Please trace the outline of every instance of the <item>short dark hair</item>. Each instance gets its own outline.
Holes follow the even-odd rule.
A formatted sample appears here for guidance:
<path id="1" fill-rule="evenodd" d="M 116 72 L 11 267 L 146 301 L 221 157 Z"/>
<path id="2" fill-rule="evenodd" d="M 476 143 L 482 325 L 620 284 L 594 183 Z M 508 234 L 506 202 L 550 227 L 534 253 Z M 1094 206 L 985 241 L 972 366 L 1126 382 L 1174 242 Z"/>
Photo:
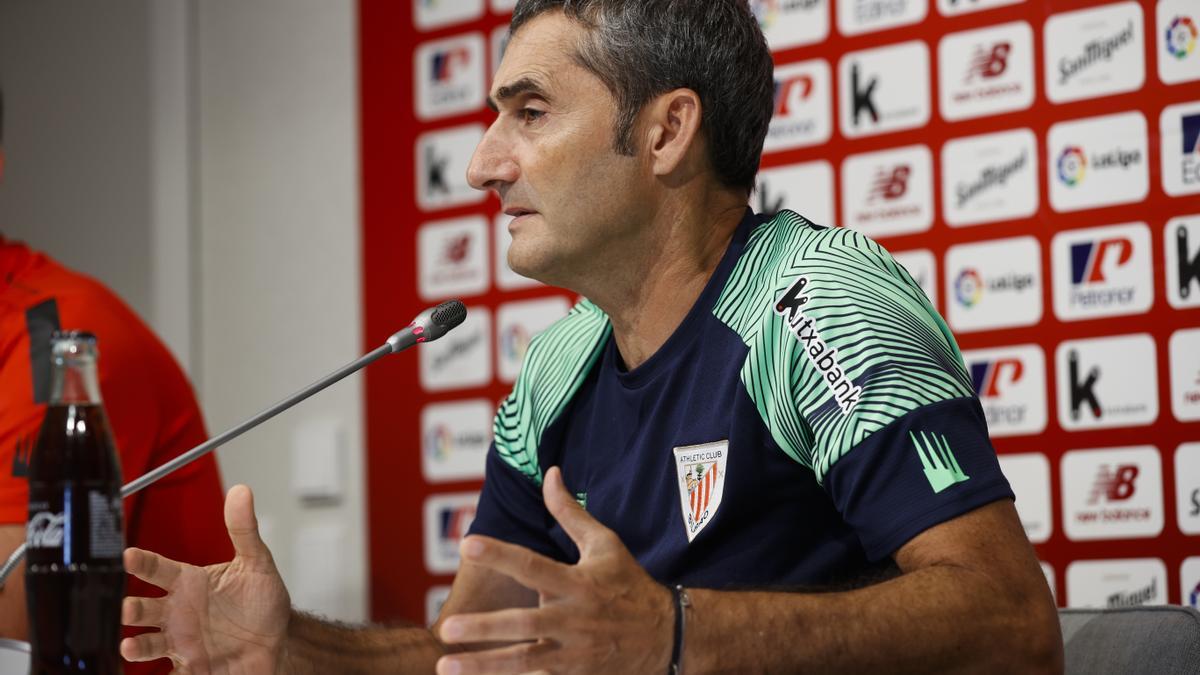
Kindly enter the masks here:
<path id="1" fill-rule="evenodd" d="M 591 38 L 580 45 L 575 59 L 604 83 L 617 101 L 618 117 L 615 127 L 615 152 L 633 155 L 633 126 L 639 112 L 652 98 L 680 87 L 696 91 L 702 103 L 702 126 L 707 135 L 709 155 L 719 181 L 726 186 L 752 191 L 774 105 L 773 61 L 764 36 L 746 0 L 518 0 L 509 30 L 514 36 L 524 24 L 543 13 L 559 10 L 588 29 Z"/>

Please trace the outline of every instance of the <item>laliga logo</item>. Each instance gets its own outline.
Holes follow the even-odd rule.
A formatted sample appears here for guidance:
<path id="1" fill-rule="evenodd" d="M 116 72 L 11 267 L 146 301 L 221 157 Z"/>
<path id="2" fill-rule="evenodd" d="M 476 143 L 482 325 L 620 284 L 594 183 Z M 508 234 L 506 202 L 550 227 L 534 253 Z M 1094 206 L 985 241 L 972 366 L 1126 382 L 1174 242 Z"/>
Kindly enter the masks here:
<path id="1" fill-rule="evenodd" d="M 977 304 L 982 298 L 984 283 L 978 272 L 972 268 L 965 268 L 960 273 L 955 281 L 956 298 L 962 305 L 969 308 Z"/>
<path id="2" fill-rule="evenodd" d="M 972 364 L 970 368 L 973 385 L 977 395 L 983 398 L 993 398 L 1001 396 L 1001 381 L 1005 382 L 1005 386 L 1013 385 L 1019 382 L 1023 376 L 1024 366 L 1023 362 L 1017 358 L 1003 358 L 990 361 L 981 361 Z"/>
<path id="3" fill-rule="evenodd" d="M 1198 30 L 1191 18 L 1186 16 L 1176 16 L 1166 30 L 1166 47 L 1169 53 L 1179 59 L 1184 59 L 1195 47 L 1198 35 Z"/>
<path id="4" fill-rule="evenodd" d="M 435 425 L 426 435 L 426 453 L 431 457 L 439 459 L 444 459 L 451 453 L 453 445 L 453 435 L 450 429 L 444 425 Z"/>
<path id="5" fill-rule="evenodd" d="M 781 11 L 807 10 L 816 6 L 820 0 L 750 0 L 750 9 L 758 21 L 762 30 L 766 31 L 774 25 Z"/>
<path id="6" fill-rule="evenodd" d="M 528 349 L 531 339 L 527 330 L 522 325 L 514 324 L 501 334 L 500 347 L 501 353 L 507 358 L 515 362 L 522 361 Z"/>
<path id="7" fill-rule="evenodd" d="M 1072 187 L 1082 182 L 1086 172 L 1087 160 L 1081 148 L 1077 146 L 1067 146 L 1059 156 L 1057 166 L 1059 179 L 1068 186 Z"/>

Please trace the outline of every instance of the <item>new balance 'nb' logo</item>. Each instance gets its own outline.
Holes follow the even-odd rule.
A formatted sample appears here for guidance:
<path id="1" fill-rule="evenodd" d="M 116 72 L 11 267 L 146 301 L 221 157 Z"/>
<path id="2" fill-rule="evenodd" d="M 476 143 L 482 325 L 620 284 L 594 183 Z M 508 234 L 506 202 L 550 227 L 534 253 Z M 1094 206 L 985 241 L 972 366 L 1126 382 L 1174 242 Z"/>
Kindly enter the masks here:
<path id="1" fill-rule="evenodd" d="M 969 479 L 957 462 L 944 435 L 924 432 L 909 432 L 923 466 L 925 475 L 935 493 L 939 493 L 954 484 L 964 482 Z"/>

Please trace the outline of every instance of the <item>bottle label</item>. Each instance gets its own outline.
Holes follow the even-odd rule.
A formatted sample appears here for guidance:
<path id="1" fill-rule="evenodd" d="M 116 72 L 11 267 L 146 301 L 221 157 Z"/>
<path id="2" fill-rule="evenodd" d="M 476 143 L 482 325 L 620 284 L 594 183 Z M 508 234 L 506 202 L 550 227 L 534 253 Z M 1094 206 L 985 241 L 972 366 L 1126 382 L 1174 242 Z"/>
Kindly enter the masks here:
<path id="1" fill-rule="evenodd" d="M 27 524 L 27 537 L 26 541 L 28 549 L 57 549 L 62 547 L 64 534 L 65 512 L 39 511 L 30 517 Z"/>
<path id="2" fill-rule="evenodd" d="M 90 530 L 90 552 L 92 558 L 120 558 L 124 547 L 122 531 L 122 501 L 120 496 L 92 490 L 88 494 Z"/>

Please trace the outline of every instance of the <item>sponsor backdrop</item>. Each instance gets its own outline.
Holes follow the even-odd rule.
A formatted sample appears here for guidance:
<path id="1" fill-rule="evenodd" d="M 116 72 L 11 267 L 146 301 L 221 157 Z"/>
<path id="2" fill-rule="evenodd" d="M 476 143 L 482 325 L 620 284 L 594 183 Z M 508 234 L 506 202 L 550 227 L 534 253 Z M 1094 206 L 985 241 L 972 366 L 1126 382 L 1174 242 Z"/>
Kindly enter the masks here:
<path id="1" fill-rule="evenodd" d="M 919 281 L 958 337 L 1025 525 L 1060 605 L 1111 606 L 1170 602 L 1197 605 L 1200 586 L 1200 5 L 1193 0 L 1105 2 L 1070 0 L 764 0 L 751 2 L 776 56 L 776 109 L 753 207 L 765 213 L 788 207 L 824 224 L 859 229 L 884 243 Z M 373 617 L 425 620 L 440 608 L 457 562 L 457 541 L 473 517 L 494 410 L 513 382 L 530 337 L 566 313 L 571 296 L 514 275 L 505 264 L 507 232 L 497 201 L 466 186 L 464 170 L 491 117 L 484 100 L 504 42 L 513 0 L 361 0 L 366 336 L 373 347 L 427 304 L 457 295 L 470 307 L 470 319 L 446 339 L 374 367 L 367 376 Z"/>

